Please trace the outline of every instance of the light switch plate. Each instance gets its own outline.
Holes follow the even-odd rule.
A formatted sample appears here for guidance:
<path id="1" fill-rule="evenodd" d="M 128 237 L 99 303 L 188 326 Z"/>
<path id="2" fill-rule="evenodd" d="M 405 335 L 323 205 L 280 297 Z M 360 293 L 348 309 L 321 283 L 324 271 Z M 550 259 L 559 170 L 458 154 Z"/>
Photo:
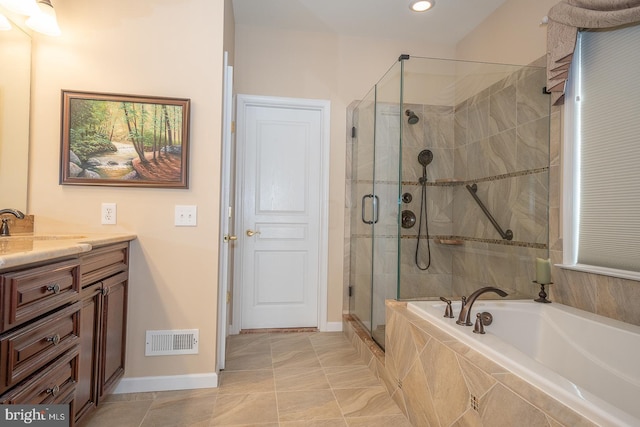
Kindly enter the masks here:
<path id="1" fill-rule="evenodd" d="M 175 205 L 175 226 L 197 226 L 197 205 Z"/>

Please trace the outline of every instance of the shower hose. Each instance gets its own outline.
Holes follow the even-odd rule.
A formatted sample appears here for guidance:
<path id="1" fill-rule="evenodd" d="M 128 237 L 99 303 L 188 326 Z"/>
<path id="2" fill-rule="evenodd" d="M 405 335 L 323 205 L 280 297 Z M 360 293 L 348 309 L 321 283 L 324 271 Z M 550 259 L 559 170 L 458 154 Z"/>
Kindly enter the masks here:
<path id="1" fill-rule="evenodd" d="M 421 196 L 417 238 L 415 254 L 415 263 L 418 268 L 423 271 L 428 270 L 431 264 L 431 259 L 428 224 L 427 205 L 426 188 L 427 178 L 426 165 L 423 165 L 423 174 L 419 181 L 421 185 Z M 423 223 L 423 217 L 424 219 L 428 259 L 426 266 L 422 266 L 419 260 L 420 247 Z"/>

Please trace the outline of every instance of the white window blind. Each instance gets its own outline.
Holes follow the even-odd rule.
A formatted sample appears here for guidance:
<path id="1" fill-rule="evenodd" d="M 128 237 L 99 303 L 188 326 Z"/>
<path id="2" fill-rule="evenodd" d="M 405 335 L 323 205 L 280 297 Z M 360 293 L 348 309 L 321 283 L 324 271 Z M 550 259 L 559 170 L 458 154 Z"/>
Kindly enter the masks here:
<path id="1" fill-rule="evenodd" d="M 577 263 L 582 264 L 636 272 L 640 270 L 640 25 L 612 30 L 581 32 L 579 38 L 579 72 L 574 74 L 578 80 L 575 93 L 578 133 L 578 165 L 577 170 L 578 192 Z"/>

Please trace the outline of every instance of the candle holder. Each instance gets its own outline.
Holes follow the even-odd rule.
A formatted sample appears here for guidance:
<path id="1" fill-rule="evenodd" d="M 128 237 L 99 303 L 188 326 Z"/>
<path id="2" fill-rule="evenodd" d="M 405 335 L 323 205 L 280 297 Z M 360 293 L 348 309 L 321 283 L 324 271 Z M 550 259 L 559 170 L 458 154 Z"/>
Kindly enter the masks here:
<path id="1" fill-rule="evenodd" d="M 545 286 L 553 284 L 553 282 L 547 283 L 549 284 L 538 283 L 537 281 L 533 281 L 533 283 L 540 284 L 541 288 L 541 290 L 538 294 L 539 298 L 533 300 L 540 303 L 551 303 L 551 301 L 547 299 L 547 294 L 545 291 Z"/>

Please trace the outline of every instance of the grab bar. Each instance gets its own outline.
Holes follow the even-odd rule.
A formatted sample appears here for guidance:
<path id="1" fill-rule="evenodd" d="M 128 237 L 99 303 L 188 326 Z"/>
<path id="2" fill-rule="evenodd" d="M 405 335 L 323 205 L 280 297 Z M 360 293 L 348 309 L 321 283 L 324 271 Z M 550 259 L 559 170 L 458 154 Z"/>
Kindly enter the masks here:
<path id="1" fill-rule="evenodd" d="M 473 185 L 466 185 L 467 190 L 469 191 L 484 213 L 493 225 L 503 239 L 508 240 L 513 240 L 513 234 L 512 230 L 508 229 L 504 232 L 491 214 L 483 203 L 476 194 L 477 190 L 477 184 L 474 183 Z"/>

